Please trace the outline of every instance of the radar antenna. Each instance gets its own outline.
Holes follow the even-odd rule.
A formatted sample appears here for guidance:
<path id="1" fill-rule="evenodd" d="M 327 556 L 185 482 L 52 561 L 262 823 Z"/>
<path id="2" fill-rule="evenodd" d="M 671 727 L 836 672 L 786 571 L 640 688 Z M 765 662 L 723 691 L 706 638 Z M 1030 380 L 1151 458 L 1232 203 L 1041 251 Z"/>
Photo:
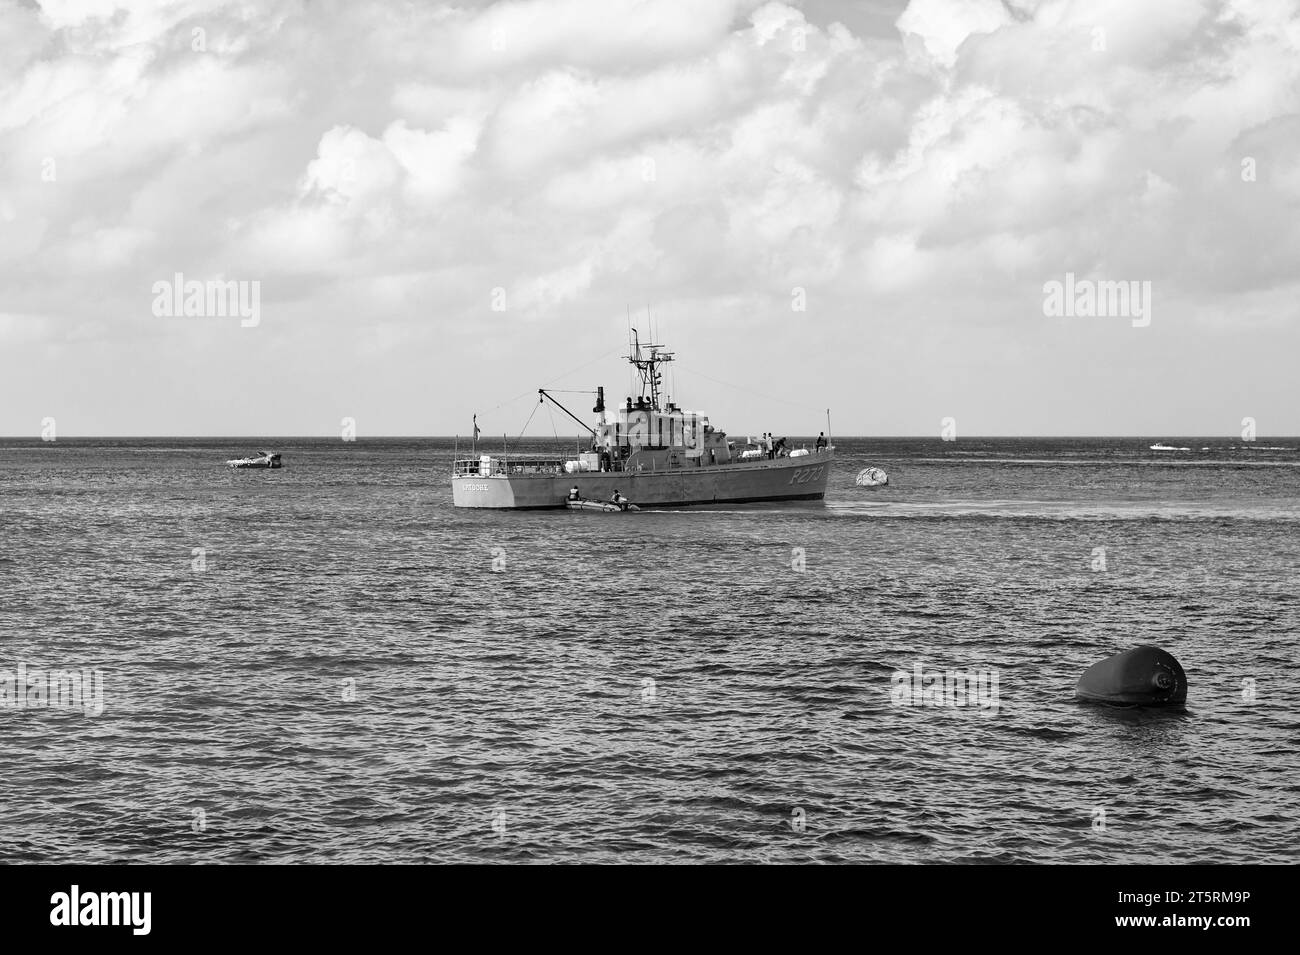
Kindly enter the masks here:
<path id="1" fill-rule="evenodd" d="M 632 350 L 628 358 L 629 362 L 635 366 L 641 379 L 641 398 L 649 400 L 650 407 L 656 411 L 660 411 L 660 395 L 663 376 L 659 366 L 675 359 L 674 353 L 664 350 L 664 345 L 640 342 L 637 328 L 632 328 Z"/>

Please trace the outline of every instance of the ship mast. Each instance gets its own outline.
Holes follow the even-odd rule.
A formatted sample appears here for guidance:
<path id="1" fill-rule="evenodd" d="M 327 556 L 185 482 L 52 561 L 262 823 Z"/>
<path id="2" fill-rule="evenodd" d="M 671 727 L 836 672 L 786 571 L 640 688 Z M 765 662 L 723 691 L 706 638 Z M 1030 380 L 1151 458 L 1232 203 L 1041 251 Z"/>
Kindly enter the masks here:
<path id="1" fill-rule="evenodd" d="M 656 411 L 660 410 L 660 394 L 662 382 L 662 373 L 659 369 L 660 365 L 674 360 L 674 354 L 665 350 L 661 344 L 641 343 L 636 329 L 632 328 L 632 350 L 627 360 L 636 367 L 641 379 L 641 397 L 649 399 L 650 407 Z"/>

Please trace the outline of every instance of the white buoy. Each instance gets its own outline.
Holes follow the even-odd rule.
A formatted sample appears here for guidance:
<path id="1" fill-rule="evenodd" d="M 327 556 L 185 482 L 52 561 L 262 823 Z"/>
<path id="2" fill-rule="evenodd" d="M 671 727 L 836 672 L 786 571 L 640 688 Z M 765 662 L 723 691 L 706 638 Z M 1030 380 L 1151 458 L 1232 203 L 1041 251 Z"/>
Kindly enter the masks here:
<path id="1" fill-rule="evenodd" d="M 861 470 L 858 474 L 856 480 L 857 486 L 870 487 L 876 487 L 888 485 L 888 476 L 884 470 L 876 467 L 869 467 Z"/>

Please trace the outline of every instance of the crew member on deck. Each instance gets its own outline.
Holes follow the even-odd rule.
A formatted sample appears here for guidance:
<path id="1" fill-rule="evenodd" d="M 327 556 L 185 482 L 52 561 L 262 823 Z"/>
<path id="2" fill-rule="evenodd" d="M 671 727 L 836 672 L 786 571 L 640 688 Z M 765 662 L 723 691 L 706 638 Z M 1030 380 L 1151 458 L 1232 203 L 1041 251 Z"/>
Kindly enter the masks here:
<path id="1" fill-rule="evenodd" d="M 815 444 L 815 448 L 819 452 L 826 448 L 828 445 L 824 432 L 820 432 Z"/>

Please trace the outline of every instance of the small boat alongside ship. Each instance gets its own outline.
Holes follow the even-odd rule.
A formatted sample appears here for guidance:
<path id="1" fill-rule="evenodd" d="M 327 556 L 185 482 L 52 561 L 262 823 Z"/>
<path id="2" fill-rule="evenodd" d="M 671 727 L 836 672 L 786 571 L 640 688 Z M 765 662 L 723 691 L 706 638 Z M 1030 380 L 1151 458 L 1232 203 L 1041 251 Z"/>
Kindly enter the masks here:
<path id="1" fill-rule="evenodd" d="M 590 438 L 589 448 L 570 457 L 502 454 L 483 454 L 455 460 L 451 477 L 454 506 L 466 508 L 540 509 L 569 507 L 571 495 L 584 511 L 589 503 L 603 510 L 617 488 L 639 508 L 823 500 L 834 457 L 834 448 L 819 439 L 817 452 L 777 450 L 772 444 L 762 451 L 751 442 L 731 440 L 702 413 L 683 409 L 670 399 L 662 400 L 662 366 L 676 358 L 661 345 L 641 343 L 634 328 L 629 361 L 639 373 L 642 393 L 611 413 L 605 406 L 603 386 L 596 389 L 595 424 L 590 426 L 543 389 L 539 389 L 539 402 L 548 400 L 585 428 Z"/>
<path id="2" fill-rule="evenodd" d="M 640 507 L 634 504 L 626 502 L 621 504 L 608 501 L 595 501 L 583 499 L 570 499 L 565 502 L 565 506 L 571 510 L 607 512 L 612 513 L 634 511 L 639 511 Z"/>
<path id="3" fill-rule="evenodd" d="M 227 466 L 237 469 L 278 469 L 283 467 L 280 453 L 269 453 L 259 450 L 253 455 L 237 459 L 231 459 L 226 461 Z"/>

